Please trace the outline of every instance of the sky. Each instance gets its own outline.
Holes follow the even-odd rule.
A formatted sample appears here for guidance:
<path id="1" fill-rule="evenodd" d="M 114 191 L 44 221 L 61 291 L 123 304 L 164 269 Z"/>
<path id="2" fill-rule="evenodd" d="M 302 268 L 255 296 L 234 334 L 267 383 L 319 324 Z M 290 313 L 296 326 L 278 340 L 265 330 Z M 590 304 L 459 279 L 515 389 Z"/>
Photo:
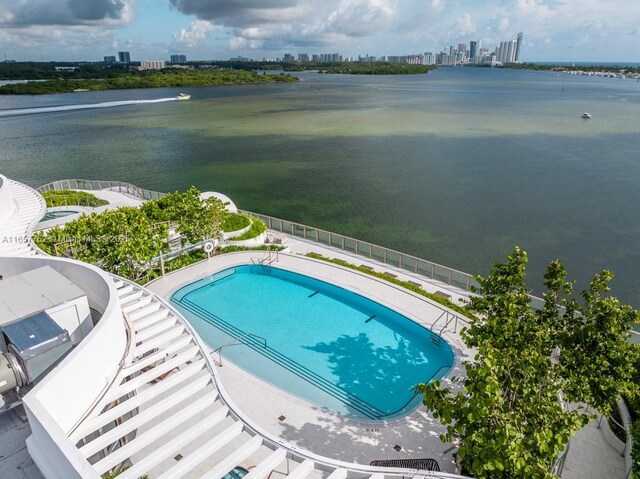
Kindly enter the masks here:
<path id="1" fill-rule="evenodd" d="M 169 60 L 169 55 L 176 53 L 186 54 L 188 60 L 220 60 L 241 56 L 258 60 L 282 57 L 284 53 L 339 53 L 344 56 L 373 55 L 402 55 L 441 51 L 445 46 L 477 40 L 492 51 L 500 41 L 515 40 L 518 32 L 524 33 L 521 61 L 612 62 L 640 62 L 640 0 L 0 0 L 0 61 L 6 58 L 21 61 L 100 61 L 106 55 L 116 55 L 118 51 L 130 51 L 132 60 Z"/>

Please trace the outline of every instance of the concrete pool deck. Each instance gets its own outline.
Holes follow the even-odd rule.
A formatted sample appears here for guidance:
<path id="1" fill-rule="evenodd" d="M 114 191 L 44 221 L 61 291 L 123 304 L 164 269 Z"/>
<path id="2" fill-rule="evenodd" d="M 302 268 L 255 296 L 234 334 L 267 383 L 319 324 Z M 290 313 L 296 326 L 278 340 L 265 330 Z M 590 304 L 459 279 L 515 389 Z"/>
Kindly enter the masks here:
<path id="1" fill-rule="evenodd" d="M 446 429 L 429 415 L 422 406 L 404 417 L 386 422 L 361 422 L 333 412 L 291 395 L 255 377 L 223 358 L 222 366 L 217 369 L 227 392 L 245 414 L 272 435 L 293 445 L 339 460 L 367 464 L 376 459 L 417 458 L 435 458 L 444 472 L 455 472 L 452 454 L 455 448 L 440 441 L 439 437 Z M 309 275 L 355 291 L 391 308 L 429 328 L 443 312 L 442 308 L 423 297 L 366 274 L 345 269 L 325 262 L 294 255 L 280 254 L 274 266 Z M 149 284 L 149 289 L 167 300 L 178 287 L 228 267 L 262 259 L 266 253 L 259 251 L 218 256 L 170 274 Z M 465 347 L 458 333 L 451 329 L 442 334 L 454 350 L 456 361 L 452 370 L 445 378 L 462 374 L 460 359 L 470 359 L 470 353 Z"/>
<path id="2" fill-rule="evenodd" d="M 452 455 L 455 450 L 452 444 L 443 444 L 438 438 L 445 428 L 422 408 L 403 418 L 379 427 L 358 422 L 323 409 L 286 393 L 256 378 L 227 360 L 217 371 L 228 392 L 244 413 L 270 433 L 295 446 L 342 460 L 365 464 L 375 459 L 414 458 L 432 457 L 438 461 L 442 471 L 455 472 Z M 561 477 L 568 479 L 583 477 L 622 479 L 626 476 L 624 460 L 605 440 L 602 432 L 593 421 L 571 438 L 571 445 Z M 300 255 L 313 252 L 359 265 L 366 265 L 379 272 L 390 271 L 400 279 L 418 283 L 426 291 L 447 293 L 454 302 L 464 302 L 471 293 L 452 286 L 353 254 L 280 233 L 273 233 L 283 239 L 289 253 Z M 225 267 L 220 262 L 218 267 L 212 264 L 221 256 L 166 276 L 150 284 L 150 289 L 160 294 L 168 294 L 180 284 L 193 281 Z M 450 333 L 444 336 L 458 353 L 466 349 L 458 333 Z M 397 289 L 390 283 L 384 283 L 370 291 L 367 287 L 367 296 L 376 299 L 387 288 Z M 254 251 L 253 256 L 259 259 L 265 258 L 265 251 Z M 281 266 L 285 265 L 287 255 L 280 255 Z M 462 354 L 462 359 L 470 359 L 471 351 Z M 398 451 L 393 448 L 397 445 L 403 448 Z"/>

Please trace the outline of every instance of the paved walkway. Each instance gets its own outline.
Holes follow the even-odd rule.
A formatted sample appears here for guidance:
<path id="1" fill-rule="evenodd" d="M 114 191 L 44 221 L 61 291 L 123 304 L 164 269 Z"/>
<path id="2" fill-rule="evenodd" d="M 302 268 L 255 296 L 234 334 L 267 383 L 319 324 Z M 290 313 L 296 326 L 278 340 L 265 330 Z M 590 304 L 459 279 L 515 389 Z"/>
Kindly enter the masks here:
<path id="1" fill-rule="evenodd" d="M 626 477 L 625 472 L 624 458 L 611 447 L 605 440 L 602 432 L 598 427 L 598 420 L 593 420 L 572 438 L 570 447 L 561 476 L 564 479 L 622 479 Z"/>

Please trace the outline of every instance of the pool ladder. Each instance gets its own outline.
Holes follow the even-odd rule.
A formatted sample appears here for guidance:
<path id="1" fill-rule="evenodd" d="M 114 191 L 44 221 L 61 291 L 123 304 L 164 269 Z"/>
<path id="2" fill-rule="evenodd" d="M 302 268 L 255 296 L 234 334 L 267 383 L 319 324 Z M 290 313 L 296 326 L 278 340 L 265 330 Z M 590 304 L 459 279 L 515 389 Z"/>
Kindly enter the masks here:
<path id="1" fill-rule="evenodd" d="M 447 327 L 454 321 L 454 332 L 458 331 L 457 330 L 458 316 L 445 310 L 444 310 L 440 316 L 434 321 L 430 328 L 431 332 L 431 342 L 436 345 L 440 347 L 441 340 L 441 336 Z M 440 329 L 437 334 L 435 330 L 436 323 L 438 323 L 444 317 L 444 325 Z"/>
<path id="2" fill-rule="evenodd" d="M 265 266 L 270 266 L 274 262 L 279 262 L 279 250 L 273 250 L 269 247 L 264 257 L 260 258 L 251 258 L 253 264 L 259 264 Z"/>
<path id="3" fill-rule="evenodd" d="M 245 333 L 238 338 L 224 344 L 213 351 L 212 354 L 218 354 L 217 362 L 214 358 L 214 363 L 219 367 L 223 367 L 222 358 L 222 350 L 226 347 L 243 344 L 243 339 L 251 337 L 261 340 L 265 349 L 267 348 L 267 341 L 264 337 L 257 335 L 253 333 Z"/>

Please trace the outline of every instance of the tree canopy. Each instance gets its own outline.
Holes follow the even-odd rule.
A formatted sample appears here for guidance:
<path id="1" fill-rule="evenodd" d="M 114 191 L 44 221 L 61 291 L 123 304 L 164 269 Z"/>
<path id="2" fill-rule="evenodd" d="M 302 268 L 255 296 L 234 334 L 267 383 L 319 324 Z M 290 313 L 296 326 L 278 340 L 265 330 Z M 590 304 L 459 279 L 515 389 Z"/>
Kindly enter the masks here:
<path id="1" fill-rule="evenodd" d="M 585 406 L 593 407 L 607 415 L 621 394 L 634 397 L 639 392 L 634 377 L 639 348 L 629 342 L 629 324 L 639 319 L 638 312 L 606 294 L 613 273 L 605 271 L 596 275 L 587 290 L 582 292 L 580 301 L 573 296 L 573 283 L 567 280 L 567 272 L 558 260 L 550 264 L 544 277 L 544 307 L 538 311 L 532 308 L 526 285 L 527 254 L 517 247 L 504 263 L 497 263 L 487 276 L 478 278 L 479 287 L 468 307 L 479 314 L 462 333 L 465 343 L 476 351 L 474 361 L 466 363 L 466 377 L 458 378 L 453 387 L 445 387 L 439 382 L 419 385 L 416 389 L 424 395 L 424 403 L 448 429 L 442 440 L 458 444 L 457 459 L 463 471 L 479 478 L 552 478 L 554 464 L 572 435 L 591 418 Z"/>
<path id="2" fill-rule="evenodd" d="M 39 232 L 34 235 L 34 240 L 46 252 L 53 255 L 70 257 L 98 265 L 105 270 L 133 280 L 141 278 L 159 255 L 169 252 L 168 233 L 171 226 L 181 237 L 182 246 L 188 243 L 192 244 L 219 237 L 222 223 L 227 215 L 222 202 L 216 198 L 201 199 L 199 189 L 192 187 L 184 192 L 170 193 L 158 200 L 150 200 L 142 204 L 140 208 L 124 207 L 109 211 L 82 216 L 75 220 L 45 232 Z"/>

